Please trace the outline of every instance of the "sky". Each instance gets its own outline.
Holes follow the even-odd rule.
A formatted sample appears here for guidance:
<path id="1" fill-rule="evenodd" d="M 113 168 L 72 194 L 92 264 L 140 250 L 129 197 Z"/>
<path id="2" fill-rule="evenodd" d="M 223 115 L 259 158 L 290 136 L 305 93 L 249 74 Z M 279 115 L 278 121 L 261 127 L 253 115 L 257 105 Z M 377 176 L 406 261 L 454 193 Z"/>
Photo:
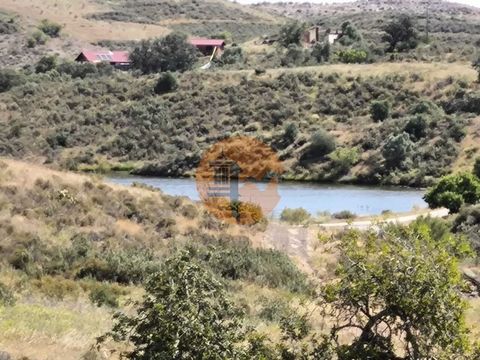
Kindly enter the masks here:
<path id="1" fill-rule="evenodd" d="M 297 2 L 306 2 L 319 3 L 348 2 L 353 0 L 237 0 L 237 2 L 242 3 L 255 3 L 264 1 L 273 2 L 290 2 L 288 1 Z M 480 0 L 450 0 L 450 2 L 454 2 L 480 7 Z"/>

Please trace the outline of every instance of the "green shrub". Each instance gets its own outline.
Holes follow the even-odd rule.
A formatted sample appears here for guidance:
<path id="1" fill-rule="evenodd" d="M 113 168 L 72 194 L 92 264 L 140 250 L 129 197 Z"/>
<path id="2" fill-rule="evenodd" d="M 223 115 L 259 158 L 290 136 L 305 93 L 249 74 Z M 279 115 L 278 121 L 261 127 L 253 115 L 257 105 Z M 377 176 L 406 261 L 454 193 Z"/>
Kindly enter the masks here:
<path id="1" fill-rule="evenodd" d="M 9 69 L 0 69 L 0 93 L 7 91 L 14 87 L 23 84 L 25 81 L 25 77 L 17 71 Z"/>
<path id="2" fill-rule="evenodd" d="M 286 208 L 284 209 L 283 209 L 280 216 L 280 220 L 293 224 L 300 224 L 305 223 L 310 219 L 311 215 L 305 209 L 301 208 L 289 209 L 291 208 Z"/>
<path id="3" fill-rule="evenodd" d="M 331 53 L 331 49 L 330 44 L 327 40 L 324 44 L 319 42 L 314 45 L 312 49 L 311 55 L 316 59 L 316 61 L 320 63 L 329 61 Z"/>
<path id="4" fill-rule="evenodd" d="M 347 50 L 342 50 L 336 53 L 337 56 L 342 63 L 363 63 L 367 61 L 368 56 L 367 52 L 363 50 L 349 49 Z"/>
<path id="5" fill-rule="evenodd" d="M 54 22 L 52 22 L 46 19 L 42 20 L 38 27 L 44 34 L 50 37 L 58 37 L 62 28 L 62 26 L 61 25 Z"/>
<path id="6" fill-rule="evenodd" d="M 221 63 L 224 64 L 233 64 L 241 62 L 244 60 L 244 57 L 242 48 L 238 46 L 234 46 L 226 48 L 221 57 Z"/>
<path id="7" fill-rule="evenodd" d="M 408 134 L 404 132 L 402 134 L 396 135 L 391 134 L 387 139 L 385 143 L 382 148 L 382 154 L 386 161 L 386 166 L 389 168 L 401 168 L 404 162 L 410 154 L 413 148 L 413 144 Z"/>
<path id="8" fill-rule="evenodd" d="M 404 131 L 412 136 L 413 139 L 418 140 L 425 137 L 427 134 L 428 125 L 428 121 L 426 117 L 423 115 L 416 115 L 418 116 L 411 117 L 408 121 L 404 128 Z"/>
<path id="9" fill-rule="evenodd" d="M 332 217 L 336 219 L 343 219 L 347 220 L 354 219 L 358 216 L 356 214 L 352 212 L 347 210 L 345 210 L 332 214 Z"/>
<path id="10" fill-rule="evenodd" d="M 52 70 L 56 68 L 57 62 L 57 57 L 52 55 L 53 56 L 45 56 L 40 59 L 37 63 L 35 67 L 35 72 L 38 73 L 44 73 Z"/>
<path id="11" fill-rule="evenodd" d="M 160 75 L 154 88 L 154 92 L 158 95 L 173 91 L 174 90 L 178 87 L 177 79 L 176 78 L 171 72 L 165 72 Z"/>
<path id="12" fill-rule="evenodd" d="M 424 198 L 431 208 L 445 207 L 454 213 L 458 212 L 463 204 L 476 204 L 480 199 L 480 180 L 472 174 L 466 173 L 454 175 L 449 175 L 441 178 L 439 182 L 428 190 Z"/>
<path id="13" fill-rule="evenodd" d="M 56 70 L 61 74 L 67 74 L 74 78 L 79 78 L 83 79 L 89 75 L 94 75 L 98 73 L 97 67 L 95 64 L 87 63 L 68 62 L 64 62 L 56 66 Z"/>
<path id="14" fill-rule="evenodd" d="M 43 32 L 39 31 L 34 31 L 27 39 L 27 47 L 32 48 L 33 48 L 38 45 L 42 45 L 46 43 L 48 38 Z"/>
<path id="15" fill-rule="evenodd" d="M 373 101 L 370 105 L 370 112 L 371 116 L 374 121 L 382 121 L 388 118 L 388 117 L 390 113 L 390 103 L 387 101 Z"/>
<path id="16" fill-rule="evenodd" d="M 310 140 L 310 144 L 308 148 L 307 147 L 306 157 L 320 157 L 328 154 L 335 150 L 336 145 L 335 140 L 330 134 L 323 130 L 318 130 L 311 136 Z"/>
<path id="17" fill-rule="evenodd" d="M 118 298 L 118 294 L 114 291 L 113 291 L 111 287 L 105 284 L 101 285 L 93 288 L 89 294 L 89 298 L 92 303 L 100 307 L 105 305 L 109 307 L 116 308 L 119 306 Z"/>
<path id="18" fill-rule="evenodd" d="M 282 138 L 285 145 L 289 146 L 288 145 L 294 142 L 297 137 L 298 133 L 298 129 L 296 125 L 293 123 L 289 123 L 285 126 Z"/>
<path id="19" fill-rule="evenodd" d="M 360 159 L 359 152 L 357 148 L 338 148 L 328 155 L 333 164 L 335 172 L 340 175 L 347 174 L 351 167 L 358 163 Z"/>
<path id="20" fill-rule="evenodd" d="M 282 319 L 289 315 L 291 311 L 289 304 L 285 300 L 279 299 L 275 299 L 261 298 L 262 307 L 258 315 L 261 318 L 271 322 L 278 322 Z"/>

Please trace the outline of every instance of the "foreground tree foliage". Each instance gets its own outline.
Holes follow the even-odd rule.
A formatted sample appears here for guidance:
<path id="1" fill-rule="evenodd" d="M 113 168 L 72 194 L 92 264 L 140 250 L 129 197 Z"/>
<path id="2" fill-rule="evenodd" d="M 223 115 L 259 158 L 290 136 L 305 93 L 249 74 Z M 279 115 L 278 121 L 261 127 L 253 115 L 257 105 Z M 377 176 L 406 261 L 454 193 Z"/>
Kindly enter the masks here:
<path id="1" fill-rule="evenodd" d="M 182 253 L 166 261 L 164 268 L 145 285 L 146 294 L 141 302 L 137 303 L 137 313 L 134 317 L 122 314 L 116 314 L 116 324 L 108 335 L 117 341 L 129 341 L 134 349 L 125 354 L 127 358 L 138 360 L 173 359 L 236 359 L 242 354 L 237 344 L 245 339 L 245 332 L 242 328 L 241 314 L 228 299 L 222 284 L 216 280 L 213 274 L 199 265 L 186 253 Z"/>
<path id="2" fill-rule="evenodd" d="M 331 331 L 331 338 L 340 359 L 458 359 L 468 353 L 467 331 L 464 320 L 465 303 L 460 294 L 462 283 L 456 260 L 451 253 L 463 254 L 466 246 L 450 235 L 437 239 L 433 237 L 429 226 L 425 223 L 418 222 L 410 227 L 394 227 L 386 228 L 378 235 L 372 231 L 365 233 L 352 230 L 343 236 L 339 244 L 341 259 L 337 272 L 338 281 L 325 286 L 323 293 L 327 312 L 336 319 L 337 323 Z M 350 344 L 342 344 L 339 340 L 340 333 L 347 330 L 357 330 L 357 335 Z"/>
<path id="3" fill-rule="evenodd" d="M 196 61 L 197 50 L 194 46 L 187 42 L 187 35 L 172 33 L 163 38 L 159 38 L 152 40 L 144 40 L 134 49 L 130 55 L 133 67 L 140 70 L 145 74 L 150 73 L 169 71 L 184 71 L 190 69 Z"/>

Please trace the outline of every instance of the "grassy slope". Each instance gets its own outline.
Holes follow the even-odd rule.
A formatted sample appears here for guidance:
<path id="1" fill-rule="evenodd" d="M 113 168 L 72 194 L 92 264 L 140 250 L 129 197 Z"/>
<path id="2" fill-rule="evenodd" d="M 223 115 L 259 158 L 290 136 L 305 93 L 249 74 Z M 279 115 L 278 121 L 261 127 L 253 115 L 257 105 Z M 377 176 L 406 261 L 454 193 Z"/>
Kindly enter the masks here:
<path id="1" fill-rule="evenodd" d="M 209 251 L 228 251 L 228 246 L 237 246 L 238 252 L 248 239 L 255 244 L 257 230 L 218 223 L 189 200 L 165 196 L 158 191 L 139 187 L 124 187 L 104 184 L 99 178 L 55 171 L 32 164 L 0 158 L 0 239 L 1 237 L 0 282 L 14 293 L 17 302 L 12 306 L 0 306 L 0 350 L 11 352 L 14 357 L 27 356 L 36 360 L 59 359 L 71 360 L 78 359 L 95 343 L 95 337 L 110 329 L 113 310 L 107 306 L 97 307 L 88 299 L 93 289 L 103 286 L 117 294 L 121 309 L 128 309 L 127 299 L 137 299 L 143 294 L 139 283 L 130 284 L 102 281 L 88 276 L 83 278 L 81 269 L 103 261 L 113 253 L 129 255 L 120 260 L 120 266 L 126 261 L 138 261 L 134 264 L 126 265 L 125 271 L 141 268 L 143 264 L 161 262 L 166 255 L 187 244 L 201 251 L 202 246 L 208 246 Z M 304 296 L 281 287 L 264 284 L 266 274 L 229 282 L 232 297 L 247 309 L 249 321 L 260 329 L 266 330 L 275 338 L 279 332 L 277 323 L 259 317 L 259 313 L 268 302 L 275 299 L 296 303 Z M 70 263 L 73 249 L 80 243 L 87 245 L 87 253 Z M 285 281 L 290 282 L 293 274 L 287 272 L 288 262 L 280 262 L 277 270 L 286 275 Z M 268 259 L 252 259 L 268 269 Z M 104 349 L 105 354 L 119 347 L 108 344 Z M 148 250 L 153 257 L 143 258 L 141 254 Z M 108 358 L 116 358 L 115 352 Z M 26 258 L 19 254 L 29 254 Z M 267 256 L 273 252 L 265 251 Z"/>

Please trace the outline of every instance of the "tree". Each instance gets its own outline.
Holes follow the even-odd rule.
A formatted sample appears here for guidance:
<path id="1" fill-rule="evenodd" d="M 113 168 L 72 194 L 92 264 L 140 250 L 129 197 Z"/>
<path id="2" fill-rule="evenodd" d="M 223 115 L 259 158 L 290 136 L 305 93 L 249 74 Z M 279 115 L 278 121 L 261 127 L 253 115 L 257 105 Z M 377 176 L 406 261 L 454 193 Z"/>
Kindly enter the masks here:
<path id="1" fill-rule="evenodd" d="M 294 142 L 297 137 L 298 133 L 298 130 L 296 124 L 292 122 L 286 125 L 283 132 L 283 136 L 282 138 L 285 144 L 288 145 Z"/>
<path id="2" fill-rule="evenodd" d="M 337 248 L 341 255 L 335 281 L 325 286 L 322 290 L 325 310 L 337 321 L 331 331 L 331 340 L 335 345 L 339 359 L 407 359 L 460 358 L 468 350 L 468 341 L 464 310 L 466 305 L 461 295 L 462 278 L 456 260 L 451 251 L 458 246 L 458 239 L 452 236 L 434 239 L 427 224 L 416 223 L 408 227 L 389 226 L 379 231 L 363 232 L 352 230 L 340 238 Z M 339 344 L 338 337 L 345 331 L 349 332 L 349 337 L 353 338 L 350 344 Z"/>
<path id="3" fill-rule="evenodd" d="M 169 71 L 185 71 L 192 67 L 196 60 L 197 49 L 187 41 L 186 35 L 173 33 L 163 38 L 159 38 L 152 40 L 144 40 L 134 49 L 130 55 L 132 66 L 146 74 L 149 73 Z"/>
<path id="4" fill-rule="evenodd" d="M 386 166 L 389 168 L 396 168 L 401 167 L 413 148 L 413 143 L 407 133 L 404 132 L 398 135 L 391 134 L 387 139 L 385 143 L 382 148 L 382 154 L 386 161 Z"/>
<path id="5" fill-rule="evenodd" d="M 374 121 L 382 121 L 386 119 L 389 115 L 390 111 L 390 105 L 388 101 L 373 101 L 370 106 L 370 112 L 371 116 Z"/>
<path id="6" fill-rule="evenodd" d="M 158 95 L 166 93 L 172 91 L 176 89 L 178 85 L 177 80 L 173 74 L 169 72 L 166 72 L 161 74 L 154 88 L 154 92 Z"/>
<path id="7" fill-rule="evenodd" d="M 427 135 L 428 124 L 427 117 L 421 114 L 420 114 L 410 118 L 404 128 L 404 131 L 412 136 L 413 139 L 418 140 L 419 140 Z"/>
<path id="8" fill-rule="evenodd" d="M 404 51 L 415 48 L 418 43 L 418 35 L 414 27 L 413 21 L 410 16 L 404 14 L 399 16 L 399 18 L 390 22 L 384 28 L 385 33 L 383 37 L 384 41 L 388 42 L 389 46 L 387 50 L 388 52 L 392 52 L 396 50 L 400 51 Z"/>
<path id="9" fill-rule="evenodd" d="M 282 46 L 287 47 L 290 45 L 299 45 L 306 28 L 306 24 L 298 21 L 295 21 L 288 23 L 281 27 L 279 34 L 279 42 Z"/>
<path id="10" fill-rule="evenodd" d="M 468 173 L 463 173 L 459 174 L 453 174 L 442 177 L 439 182 L 428 190 L 424 198 L 431 208 L 446 207 L 452 212 L 458 212 L 463 204 L 476 204 L 480 199 L 480 180 L 472 174 Z"/>
<path id="11" fill-rule="evenodd" d="M 238 358 L 242 352 L 239 343 L 246 339 L 242 326 L 242 315 L 227 298 L 224 288 L 211 272 L 196 263 L 189 254 L 182 252 L 166 261 L 162 270 L 148 281 L 145 287 L 146 293 L 141 302 L 136 302 L 137 314 L 132 316 L 119 313 L 115 315 L 115 324 L 112 331 L 100 338 L 100 342 L 111 336 L 115 341 L 128 341 L 132 346 L 125 355 L 130 359 L 139 360 L 196 359 L 231 359 Z"/>
<path id="12" fill-rule="evenodd" d="M 40 59 L 36 65 L 35 70 L 36 73 L 44 73 L 52 70 L 55 69 L 57 64 L 57 60 L 56 56 L 51 55 L 53 56 L 45 56 Z"/>

